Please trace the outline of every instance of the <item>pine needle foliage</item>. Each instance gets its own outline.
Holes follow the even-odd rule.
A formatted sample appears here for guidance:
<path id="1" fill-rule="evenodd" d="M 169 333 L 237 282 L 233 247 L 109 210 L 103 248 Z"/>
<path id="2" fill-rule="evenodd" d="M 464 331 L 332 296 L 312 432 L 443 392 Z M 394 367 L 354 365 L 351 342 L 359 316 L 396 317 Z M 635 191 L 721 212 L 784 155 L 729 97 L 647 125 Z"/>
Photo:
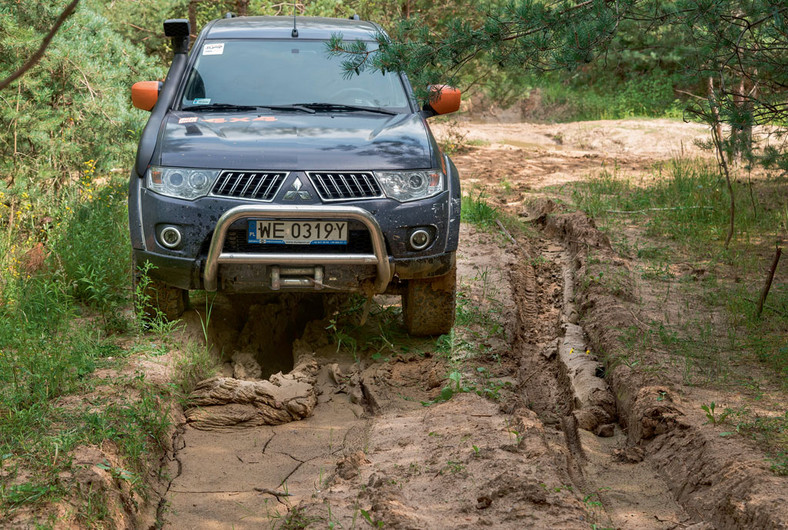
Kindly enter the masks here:
<path id="1" fill-rule="evenodd" d="M 785 97 L 788 83 L 788 32 L 786 28 L 788 5 L 782 0 L 668 0 L 589 0 L 577 2 L 542 0 L 514 0 L 507 2 L 484 2 L 469 10 L 456 5 L 453 15 L 438 20 L 412 15 L 393 26 L 387 36 L 380 32 L 373 47 L 363 42 L 347 42 L 338 34 L 328 44 L 329 53 L 343 57 L 349 76 L 367 69 L 407 72 L 422 99 L 426 99 L 428 85 L 446 83 L 464 88 L 505 71 L 509 77 L 538 75 L 547 72 L 582 75 L 589 71 L 619 70 L 621 77 L 630 79 L 640 71 L 664 71 L 677 83 L 675 87 L 689 103 L 687 117 L 729 125 L 734 133 L 723 141 L 728 156 L 742 154 L 754 161 L 750 132 L 754 125 L 765 124 L 778 125 L 774 142 L 759 154 L 761 162 L 788 170 L 784 141 L 784 127 L 788 122 L 788 104 Z M 714 80 L 709 92 L 709 79 Z"/>
<path id="2" fill-rule="evenodd" d="M 96 160 L 100 170 L 127 164 L 137 131 L 144 123 L 145 115 L 129 106 L 129 87 L 142 76 L 156 79 L 164 71 L 145 55 L 142 49 L 114 32 L 106 19 L 82 4 L 58 32 L 41 61 L 30 71 L 4 91 L 0 100 L 0 121 L 4 129 L 0 141 L 0 177 L 8 188 L 35 186 L 43 190 L 59 188 L 88 160 Z M 0 79 L 13 72 L 37 47 L 52 20 L 59 14 L 63 2 L 47 1 L 43 2 L 5 2 L 0 5 Z"/>

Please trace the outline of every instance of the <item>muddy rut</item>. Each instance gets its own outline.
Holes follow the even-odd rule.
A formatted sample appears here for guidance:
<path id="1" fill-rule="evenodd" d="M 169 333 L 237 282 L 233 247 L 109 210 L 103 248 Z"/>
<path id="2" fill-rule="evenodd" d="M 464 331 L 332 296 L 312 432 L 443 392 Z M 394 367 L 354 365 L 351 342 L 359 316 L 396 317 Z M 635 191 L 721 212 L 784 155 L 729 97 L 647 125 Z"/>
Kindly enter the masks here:
<path id="1" fill-rule="evenodd" d="M 402 528 L 592 528 L 683 528 L 703 522 L 697 514 L 688 514 L 674 501 L 668 486 L 635 449 L 627 449 L 626 437 L 617 424 L 615 400 L 601 377 L 601 365 L 588 345 L 573 302 L 574 263 L 571 251 L 555 239 L 515 239 L 509 234 L 488 234 L 464 226 L 459 257 L 460 314 L 468 316 L 446 341 L 407 339 L 397 319 L 397 298 L 380 296 L 364 327 L 357 324 L 362 310 L 347 316 L 340 299 L 288 298 L 283 300 L 215 299 L 210 306 L 208 340 L 225 362 L 221 375 L 200 384 L 174 441 L 168 472 L 172 479 L 160 505 L 159 516 L 167 528 L 369 527 Z M 186 317 L 187 333 L 200 337 L 207 312 L 200 305 Z M 354 321 L 347 334 L 336 334 L 343 317 Z"/>

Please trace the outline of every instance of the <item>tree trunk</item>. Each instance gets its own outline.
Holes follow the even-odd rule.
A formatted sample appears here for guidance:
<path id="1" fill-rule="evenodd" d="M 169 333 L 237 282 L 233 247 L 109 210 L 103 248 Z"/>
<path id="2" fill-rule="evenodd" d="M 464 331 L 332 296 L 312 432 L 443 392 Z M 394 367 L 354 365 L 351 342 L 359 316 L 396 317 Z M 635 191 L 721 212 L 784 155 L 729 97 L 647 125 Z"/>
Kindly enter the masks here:
<path id="1" fill-rule="evenodd" d="M 409 18 L 411 12 L 410 1 L 411 0 L 403 0 L 401 4 L 401 12 L 402 18 Z"/>
<path id="2" fill-rule="evenodd" d="M 197 33 L 196 6 L 196 2 L 201 0 L 190 0 L 188 6 L 188 17 L 190 28 L 190 37 L 192 44 L 196 38 Z"/>
<path id="3" fill-rule="evenodd" d="M 710 106 L 712 121 L 711 127 L 712 131 L 712 137 L 717 153 L 718 161 L 725 177 L 730 198 L 729 213 L 729 227 L 724 246 L 727 249 L 733 236 L 735 216 L 735 202 L 734 193 L 725 151 L 723 144 L 722 127 L 719 116 L 719 110 L 716 96 L 714 90 L 713 77 L 708 77 L 708 97 Z"/>

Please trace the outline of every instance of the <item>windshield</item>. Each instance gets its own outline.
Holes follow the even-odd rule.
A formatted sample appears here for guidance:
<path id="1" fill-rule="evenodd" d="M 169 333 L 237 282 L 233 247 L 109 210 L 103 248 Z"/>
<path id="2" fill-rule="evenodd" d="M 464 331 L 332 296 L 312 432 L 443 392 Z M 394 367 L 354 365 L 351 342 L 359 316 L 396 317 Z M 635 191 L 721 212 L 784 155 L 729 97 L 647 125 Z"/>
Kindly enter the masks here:
<path id="1" fill-rule="evenodd" d="M 239 40 L 205 40 L 190 74 L 181 102 L 182 109 L 226 105 L 258 107 L 318 103 L 379 108 L 395 112 L 410 112 L 407 96 L 399 75 L 377 71 L 362 72 L 358 75 L 347 76 L 342 68 L 342 58 L 328 57 L 324 41 Z"/>

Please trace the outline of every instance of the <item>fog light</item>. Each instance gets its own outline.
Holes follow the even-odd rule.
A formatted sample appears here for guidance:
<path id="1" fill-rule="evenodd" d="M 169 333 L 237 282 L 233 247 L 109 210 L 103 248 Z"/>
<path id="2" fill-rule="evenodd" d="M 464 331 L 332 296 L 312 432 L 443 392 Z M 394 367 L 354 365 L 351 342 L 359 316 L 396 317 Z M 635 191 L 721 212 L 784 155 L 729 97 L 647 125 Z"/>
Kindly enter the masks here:
<path id="1" fill-rule="evenodd" d="M 179 246 L 182 240 L 182 236 L 180 231 L 176 228 L 171 226 L 167 226 L 161 230 L 160 235 L 160 239 L 162 243 L 165 247 L 173 249 Z"/>
<path id="2" fill-rule="evenodd" d="M 415 250 L 422 250 L 426 248 L 431 243 L 431 239 L 429 234 L 426 230 L 422 229 L 417 229 L 411 234 L 410 239 L 410 243 L 411 247 Z"/>

